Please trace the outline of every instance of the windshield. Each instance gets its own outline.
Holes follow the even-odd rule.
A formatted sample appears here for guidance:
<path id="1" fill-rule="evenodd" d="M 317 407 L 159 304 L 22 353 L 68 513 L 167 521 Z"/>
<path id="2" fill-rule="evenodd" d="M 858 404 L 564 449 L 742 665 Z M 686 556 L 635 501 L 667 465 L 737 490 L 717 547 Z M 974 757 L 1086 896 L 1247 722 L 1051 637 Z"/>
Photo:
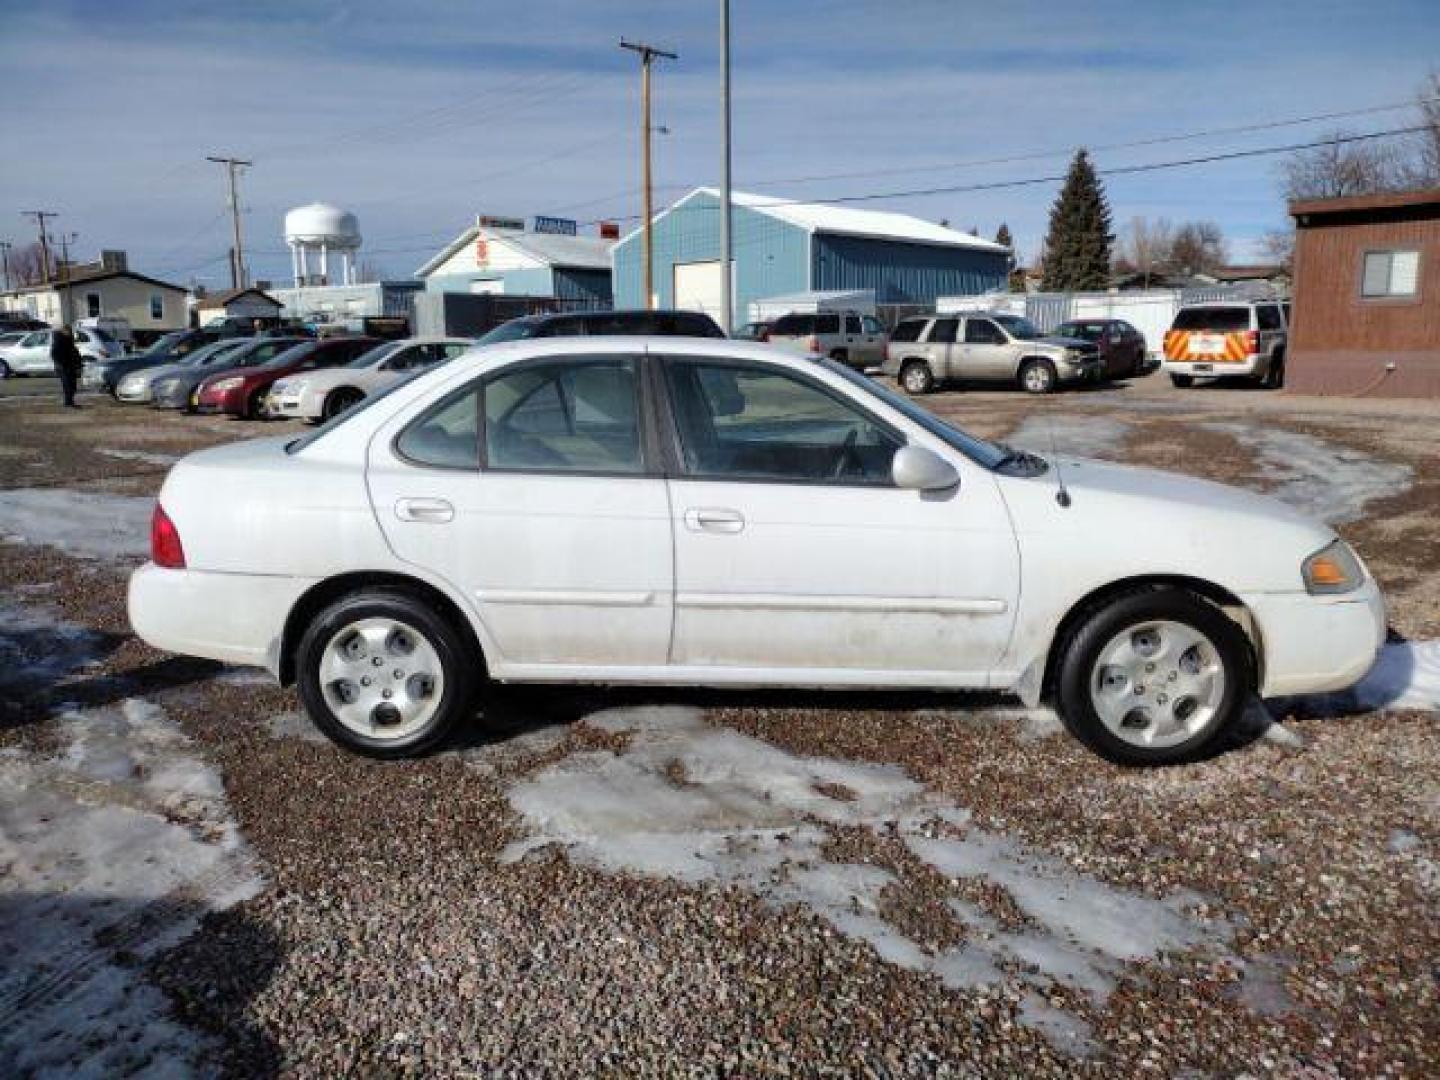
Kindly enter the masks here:
<path id="1" fill-rule="evenodd" d="M 891 390 L 867 376 L 830 359 L 818 359 L 817 363 L 900 412 L 951 447 L 987 468 L 994 469 L 1007 457 L 1007 451 L 992 443 L 976 437 L 948 424 L 907 398 Z"/>
<path id="2" fill-rule="evenodd" d="M 394 341 L 382 344 L 361 354 L 344 366 L 353 369 L 369 368 L 380 363 L 403 347 L 407 343 L 400 341 Z"/>
<path id="3" fill-rule="evenodd" d="M 1021 316 L 1003 315 L 995 315 L 991 317 L 998 323 L 1014 338 L 1021 340 L 1034 340 L 1042 336 L 1038 328 L 1027 318 Z"/>
<path id="4" fill-rule="evenodd" d="M 306 342 L 281 351 L 258 366 L 269 368 L 287 365 L 299 359 L 317 347 L 314 342 Z"/>
<path id="5" fill-rule="evenodd" d="M 202 364 L 216 355 L 233 350 L 243 343 L 243 339 L 213 343 L 194 350 L 183 357 L 179 362 L 186 365 L 193 365 Z"/>
<path id="6" fill-rule="evenodd" d="M 501 324 L 477 339 L 477 343 L 482 345 L 526 339 L 534 336 L 538 321 L 528 318 L 517 318 Z"/>
<path id="7" fill-rule="evenodd" d="M 187 335 L 187 331 L 175 331 L 164 335 L 154 342 L 144 353 L 151 355 L 156 355 L 173 351 L 174 347 L 183 341 Z"/>

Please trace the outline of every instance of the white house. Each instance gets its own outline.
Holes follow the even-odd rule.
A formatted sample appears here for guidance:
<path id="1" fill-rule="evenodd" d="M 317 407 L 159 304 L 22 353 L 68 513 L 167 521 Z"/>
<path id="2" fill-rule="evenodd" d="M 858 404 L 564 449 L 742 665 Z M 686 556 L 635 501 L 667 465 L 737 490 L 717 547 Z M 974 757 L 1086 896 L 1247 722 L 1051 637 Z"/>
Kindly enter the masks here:
<path id="1" fill-rule="evenodd" d="M 59 279 L 48 284 L 26 286 L 0 293 L 0 310 L 21 312 L 54 325 L 76 322 L 81 319 L 103 317 L 125 319 L 133 331 L 166 331 L 184 328 L 187 324 L 187 288 L 128 270 L 124 252 L 104 252 L 101 263 L 63 268 Z"/>

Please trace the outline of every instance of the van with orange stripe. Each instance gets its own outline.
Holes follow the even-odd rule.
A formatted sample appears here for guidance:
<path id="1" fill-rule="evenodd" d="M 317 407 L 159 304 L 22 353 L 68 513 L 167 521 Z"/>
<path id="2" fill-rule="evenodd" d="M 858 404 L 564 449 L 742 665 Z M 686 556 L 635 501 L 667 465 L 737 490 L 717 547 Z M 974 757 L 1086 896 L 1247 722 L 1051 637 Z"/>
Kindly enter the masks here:
<path id="1" fill-rule="evenodd" d="M 1195 378 L 1237 376 L 1251 378 L 1267 388 L 1278 388 L 1283 385 L 1284 359 L 1287 336 L 1287 323 L 1284 307 L 1278 300 L 1218 302 L 1189 305 L 1179 311 L 1164 338 L 1164 368 L 1176 387 L 1190 387 Z"/>

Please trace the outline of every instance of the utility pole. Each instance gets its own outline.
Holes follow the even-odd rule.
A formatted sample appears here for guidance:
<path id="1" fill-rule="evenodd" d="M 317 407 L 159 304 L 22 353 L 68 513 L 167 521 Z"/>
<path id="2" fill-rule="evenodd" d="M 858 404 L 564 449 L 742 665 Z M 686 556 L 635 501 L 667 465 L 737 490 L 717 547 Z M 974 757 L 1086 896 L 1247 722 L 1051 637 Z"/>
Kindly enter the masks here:
<path id="1" fill-rule="evenodd" d="M 637 53 L 641 60 L 642 86 L 641 92 L 642 104 L 643 212 L 643 273 L 644 307 L 648 310 L 654 308 L 653 273 L 653 221 L 651 150 L 651 68 L 655 57 L 677 60 L 679 55 L 646 44 L 630 42 L 622 38 L 619 43 L 621 48 Z"/>
<path id="2" fill-rule="evenodd" d="M 11 287 L 10 264 L 9 257 L 13 244 L 8 241 L 0 241 L 0 265 L 3 265 L 4 288 L 6 292 L 10 291 Z"/>
<path id="3" fill-rule="evenodd" d="M 251 161 L 225 156 L 207 156 L 206 161 L 226 165 L 228 177 L 229 203 L 232 217 L 232 240 L 231 263 L 232 289 L 242 288 L 246 285 L 241 230 L 241 216 L 237 185 L 238 168 L 252 166 Z"/>
<path id="4" fill-rule="evenodd" d="M 720 0 L 721 14 L 721 87 L 722 109 L 722 171 L 720 225 L 721 234 L 720 243 L 722 315 L 721 327 L 728 338 L 733 331 L 731 190 L 732 184 L 730 61 L 730 0 Z"/>
<path id="5" fill-rule="evenodd" d="M 61 245 L 61 260 L 60 265 L 61 283 L 61 324 L 68 327 L 73 324 L 73 299 L 70 286 L 70 261 L 68 251 L 69 243 L 78 239 L 78 234 L 72 233 L 68 235 L 62 233 L 59 238 Z"/>
<path id="6" fill-rule="evenodd" d="M 37 221 L 42 258 L 42 283 L 50 284 L 50 257 L 48 236 L 46 226 L 46 219 L 57 217 L 57 212 L 41 210 L 33 210 L 29 211 L 22 211 L 22 216 L 31 216 Z"/>

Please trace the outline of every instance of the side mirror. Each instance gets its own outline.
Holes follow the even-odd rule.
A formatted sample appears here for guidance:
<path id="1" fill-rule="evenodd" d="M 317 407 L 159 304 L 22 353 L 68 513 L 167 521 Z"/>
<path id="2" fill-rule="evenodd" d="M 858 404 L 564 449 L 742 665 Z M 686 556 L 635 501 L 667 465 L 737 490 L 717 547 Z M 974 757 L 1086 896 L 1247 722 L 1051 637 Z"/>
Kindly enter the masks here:
<path id="1" fill-rule="evenodd" d="M 892 478 L 897 487 L 925 492 L 947 490 L 956 487 L 960 481 L 960 474 L 951 464 L 932 451 L 915 445 L 906 445 L 897 450 L 892 463 Z"/>

